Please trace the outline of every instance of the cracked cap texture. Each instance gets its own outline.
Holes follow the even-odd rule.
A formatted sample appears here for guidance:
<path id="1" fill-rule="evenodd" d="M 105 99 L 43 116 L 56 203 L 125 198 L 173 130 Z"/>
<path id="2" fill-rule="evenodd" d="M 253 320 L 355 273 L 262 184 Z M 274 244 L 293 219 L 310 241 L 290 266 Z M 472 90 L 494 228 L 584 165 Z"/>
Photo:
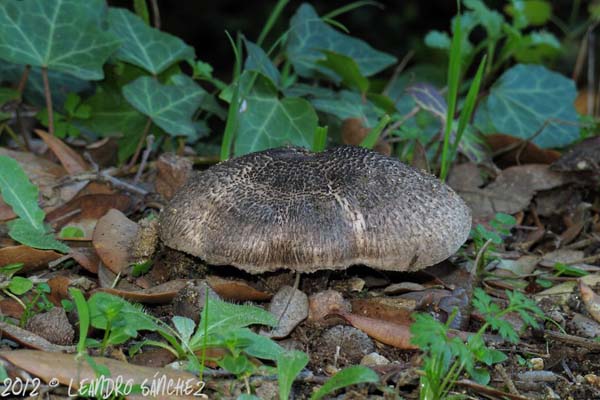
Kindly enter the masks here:
<path id="1" fill-rule="evenodd" d="M 467 239 L 471 225 L 470 209 L 455 192 L 436 178 L 390 157 L 360 147 L 342 146 L 315 153 L 296 147 L 277 148 L 250 154 L 223 162 L 196 174 L 181 188 L 161 214 L 159 222 L 159 236 L 167 246 L 197 256 L 213 265 L 233 265 L 253 274 L 284 268 L 301 272 L 311 272 L 322 269 L 342 269 L 355 264 L 363 264 L 377 269 L 401 271 L 414 271 L 438 263 L 453 254 Z"/>

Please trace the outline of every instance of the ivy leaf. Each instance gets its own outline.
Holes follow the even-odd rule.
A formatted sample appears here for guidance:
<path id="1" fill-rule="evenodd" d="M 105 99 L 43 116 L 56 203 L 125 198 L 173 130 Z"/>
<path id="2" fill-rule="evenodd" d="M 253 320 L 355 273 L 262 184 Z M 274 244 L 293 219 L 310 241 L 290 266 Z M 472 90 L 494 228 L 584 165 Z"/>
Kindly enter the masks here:
<path id="1" fill-rule="evenodd" d="M 531 139 L 536 145 L 545 148 L 565 146 L 579 138 L 578 117 L 573 104 L 577 95 L 573 81 L 542 66 L 518 64 L 504 73 L 491 88 L 489 96 L 484 100 L 482 114 L 476 116 L 475 125 L 485 133 L 505 132 L 525 140 Z M 544 127 L 540 134 L 535 134 Z"/>
<path id="2" fill-rule="evenodd" d="M 328 69 L 318 65 L 317 61 L 323 59 L 322 50 L 330 50 L 353 59 L 357 64 L 362 75 L 368 77 L 377 73 L 396 62 L 395 57 L 374 49 L 365 42 L 342 33 L 323 22 L 311 5 L 304 3 L 299 8 L 291 20 L 287 44 L 287 55 L 297 73 L 304 77 L 313 77 L 320 73 L 335 80 L 340 79 Z"/>
<path id="3" fill-rule="evenodd" d="M 351 88 L 356 88 L 362 93 L 366 93 L 369 88 L 369 80 L 362 75 L 358 66 L 352 58 L 326 50 L 322 50 L 323 54 L 326 56 L 326 60 L 320 60 L 316 63 L 330 69 L 336 73 L 341 79 L 343 84 Z"/>
<path id="4" fill-rule="evenodd" d="M 244 69 L 250 71 L 255 71 L 261 73 L 270 79 L 278 87 L 280 83 L 280 74 L 279 72 L 262 48 L 252 42 L 247 40 L 244 37 L 244 41 L 248 55 L 244 65 Z"/>
<path id="5" fill-rule="evenodd" d="M 3 200 L 12 207 L 13 212 L 20 218 L 9 222 L 9 235 L 15 240 L 31 247 L 43 249 L 54 249 L 63 252 L 68 252 L 69 248 L 62 243 L 54 239 L 53 235 L 49 233 L 43 222 L 45 215 L 43 211 L 37 203 L 38 199 L 38 188 L 29 181 L 29 179 L 17 161 L 7 156 L 0 156 L 0 190 Z"/>
<path id="6" fill-rule="evenodd" d="M 301 98 L 287 97 L 283 99 L 278 98 L 276 89 L 265 76 L 258 74 L 251 92 L 243 99 L 242 108 L 239 115 L 239 124 L 234 147 L 235 156 L 289 144 L 310 148 L 314 140 L 314 135 L 318 121 L 316 113 L 310 103 L 306 100 Z"/>
<path id="7" fill-rule="evenodd" d="M 165 85 L 150 77 L 141 77 L 123 87 L 123 95 L 134 108 L 151 118 L 154 123 L 168 133 L 174 136 L 178 135 L 191 136 L 196 135 L 196 129 L 192 121 L 193 113 L 200 107 L 206 92 L 190 78 L 184 75 L 176 75 L 170 78 L 174 84 Z"/>
<path id="8" fill-rule="evenodd" d="M 363 119 L 368 127 L 373 127 L 377 124 L 379 117 L 383 112 L 376 107 L 370 100 L 364 101 L 359 93 L 346 90 L 342 90 L 333 97 L 323 98 L 318 98 L 311 100 L 312 105 L 319 111 L 333 115 L 341 120 L 354 117 Z"/>
<path id="9" fill-rule="evenodd" d="M 407 88 L 406 91 L 415 101 L 421 108 L 430 112 L 445 122 L 448 107 L 445 99 L 438 90 L 434 86 L 427 83 L 418 83 Z"/>
<path id="10" fill-rule="evenodd" d="M 193 60 L 195 56 L 194 49 L 175 36 L 160 31 L 147 25 L 141 18 L 125 9 L 111 7 L 108 14 L 108 18 L 111 31 L 117 36 L 123 39 L 123 44 L 117 51 L 115 55 L 117 59 L 136 65 L 148 71 L 154 75 L 158 75 L 171 65 L 182 60 Z"/>
<path id="11" fill-rule="evenodd" d="M 119 39 L 100 28 L 99 12 L 102 8 L 102 2 L 96 1 L 83 2 L 79 0 L 28 0 L 24 1 L 4 1 L 0 11 L 0 58 L 19 64 L 36 66 L 67 73 L 86 80 L 98 80 L 104 78 L 102 66 L 119 45 Z"/>

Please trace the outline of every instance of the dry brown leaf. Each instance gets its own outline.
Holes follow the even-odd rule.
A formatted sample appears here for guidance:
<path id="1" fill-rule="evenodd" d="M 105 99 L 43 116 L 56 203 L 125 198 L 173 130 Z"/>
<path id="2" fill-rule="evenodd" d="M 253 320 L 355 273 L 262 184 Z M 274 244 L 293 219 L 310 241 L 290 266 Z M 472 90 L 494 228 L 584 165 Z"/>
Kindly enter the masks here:
<path id="1" fill-rule="evenodd" d="M 542 149 L 530 142 L 526 142 L 516 137 L 503 134 L 494 134 L 485 136 L 488 145 L 494 155 L 494 162 L 502 169 L 515 165 L 530 164 L 551 164 L 559 159 L 561 153 L 554 150 Z"/>
<path id="2" fill-rule="evenodd" d="M 585 305 L 587 310 L 590 314 L 596 321 L 600 322 L 600 296 L 593 291 L 590 286 L 584 283 L 583 280 L 579 280 L 579 289 L 581 293 L 581 297 Z"/>
<path id="3" fill-rule="evenodd" d="M 411 160 L 411 165 L 416 168 L 420 169 L 429 173 L 431 172 L 429 164 L 427 157 L 427 154 L 425 149 L 419 140 L 414 140 L 414 148 Z"/>
<path id="4" fill-rule="evenodd" d="M 482 173 L 476 163 L 469 163 L 457 164 L 453 166 L 448 176 L 448 185 L 458 192 L 465 191 L 478 190 L 484 183 Z"/>
<path id="5" fill-rule="evenodd" d="M 63 227 L 68 226 L 80 228 L 83 232 L 83 237 L 75 238 L 70 238 L 67 240 L 74 240 L 87 241 L 92 240 L 94 229 L 99 218 L 103 216 L 111 209 L 116 209 L 122 211 L 126 211 L 129 207 L 131 203 L 130 197 L 120 194 L 91 194 L 78 196 L 73 199 L 64 205 L 54 210 L 47 215 L 47 221 L 58 231 Z"/>
<path id="6" fill-rule="evenodd" d="M 328 315 L 339 311 L 346 312 L 351 312 L 352 308 L 351 304 L 346 300 L 340 292 L 331 289 L 312 294 L 309 298 L 309 307 L 308 320 L 322 326 L 327 326 L 338 323 L 332 319 L 325 319 Z"/>
<path id="7" fill-rule="evenodd" d="M 76 350 L 75 346 L 66 346 L 56 345 L 41 337 L 40 336 L 21 328 L 3 321 L 0 321 L 0 331 L 5 336 L 26 347 L 38 350 L 55 353 L 63 352 L 68 353 L 74 353 Z M 24 350 L 15 350 L 12 352 L 21 351 L 26 351 Z"/>
<path id="8" fill-rule="evenodd" d="M 418 347 L 410 343 L 411 337 L 410 328 L 410 324 L 401 325 L 383 320 L 361 316 L 351 313 L 338 312 L 337 314 L 343 318 L 354 327 L 361 330 L 371 337 L 383 343 L 400 349 L 409 350 L 418 349 Z"/>
<path id="9" fill-rule="evenodd" d="M 126 290 L 115 288 L 107 288 L 107 287 L 96 289 L 96 291 L 106 292 L 123 298 L 129 301 L 150 304 L 166 304 L 171 302 L 182 288 L 183 289 L 189 280 L 179 279 L 160 284 L 147 289 L 139 290 Z"/>
<path id="10" fill-rule="evenodd" d="M 92 247 L 71 247 L 69 254 L 72 258 L 80 264 L 83 268 L 92 273 L 97 273 L 99 264 L 101 261 L 94 248 Z"/>
<path id="11" fill-rule="evenodd" d="M 100 167 L 105 167 L 114 166 L 118 161 L 118 138 L 114 137 L 105 137 L 105 138 L 90 144 L 85 147 L 87 152 L 90 154 L 92 160 Z"/>
<path id="12" fill-rule="evenodd" d="M 158 173 L 155 183 L 156 191 L 166 199 L 170 199 L 178 189 L 180 187 L 186 182 L 192 170 L 193 165 L 192 161 L 188 158 L 178 156 L 173 153 L 163 153 L 158 159 L 156 164 Z"/>
<path id="13" fill-rule="evenodd" d="M 496 180 L 482 189 L 458 190 L 461 196 L 471 208 L 474 220 L 478 222 L 489 219 L 499 212 L 513 214 L 523 210 L 528 207 L 533 197 L 538 191 L 550 189 L 564 185 L 571 180 L 566 175 L 550 170 L 548 165 L 540 164 L 530 164 L 526 165 L 510 167 L 502 171 Z"/>
<path id="14" fill-rule="evenodd" d="M 273 297 L 272 294 L 259 290 L 253 287 L 248 283 L 242 280 L 225 279 L 215 275 L 205 277 L 210 286 L 221 298 L 232 301 L 265 301 L 269 300 Z"/>
<path id="15" fill-rule="evenodd" d="M 289 335 L 296 326 L 308 317 L 308 298 L 306 294 L 301 291 L 290 286 L 283 286 L 273 297 L 269 306 L 269 311 L 277 317 L 279 322 L 277 327 L 265 334 L 266 336 L 274 338 L 283 338 Z"/>
<path id="16" fill-rule="evenodd" d="M 98 255 L 105 265 L 114 273 L 119 274 L 133 262 L 130 250 L 131 246 L 137 235 L 139 227 L 138 224 L 130 220 L 120 211 L 115 209 L 111 209 L 102 217 L 97 222 L 93 235 L 92 242 Z"/>
<path id="17" fill-rule="evenodd" d="M 20 270 L 21 274 L 44 269 L 48 267 L 48 263 L 61 257 L 61 254 L 51 250 L 44 250 L 36 249 L 23 245 L 18 245 L 0 248 L 0 266 L 2 266 L 13 263 L 24 263 L 23 268 Z"/>
<path id="18" fill-rule="evenodd" d="M 29 350 L 17 350 L 0 352 L 0 356 L 14 365 L 47 382 L 55 378 L 63 385 L 71 385 L 72 390 L 78 389 L 82 382 L 93 382 L 96 378 L 96 373 L 84 357 L 79 357 L 75 355 Z M 159 369 L 141 366 L 103 357 L 92 357 L 96 365 L 103 367 L 111 372 L 111 378 L 116 380 L 118 376 L 125 382 L 131 381 L 138 385 L 145 384 L 148 388 L 154 381 L 157 386 L 160 379 L 172 382 L 188 383 L 192 392 L 188 395 L 179 397 L 172 394 L 160 393 L 151 398 L 167 400 L 173 398 L 190 399 L 196 399 L 202 397 L 193 397 L 194 393 L 202 388 L 204 384 L 196 377 L 190 373 L 176 370 L 163 368 Z M 127 399 L 146 399 L 150 397 L 139 395 L 128 395 Z"/>
<path id="19" fill-rule="evenodd" d="M 365 299 L 354 299 L 351 301 L 353 314 L 365 317 L 386 321 L 397 324 L 404 325 L 412 323 L 411 314 L 415 311 L 417 304 L 416 300 L 410 299 L 387 297 L 376 297 Z"/>
<path id="20" fill-rule="evenodd" d="M 2 316 L 6 316 L 17 319 L 20 319 L 24 311 L 23 306 L 15 300 L 11 298 L 8 298 L 0 300 L 0 312 Z"/>
<path id="21" fill-rule="evenodd" d="M 58 159 L 67 172 L 71 175 L 80 174 L 90 169 L 89 165 L 84 160 L 81 156 L 66 144 L 59 138 L 48 133 L 42 130 L 36 129 L 35 132 L 46 144 Z"/>

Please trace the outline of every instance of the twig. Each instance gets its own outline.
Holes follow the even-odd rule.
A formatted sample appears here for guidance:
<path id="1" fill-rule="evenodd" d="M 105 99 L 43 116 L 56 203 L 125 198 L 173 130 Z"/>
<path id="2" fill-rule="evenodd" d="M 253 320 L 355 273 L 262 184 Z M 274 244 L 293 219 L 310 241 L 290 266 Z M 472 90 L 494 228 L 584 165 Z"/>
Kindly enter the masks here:
<path id="1" fill-rule="evenodd" d="M 153 21 L 154 27 L 159 30 L 160 30 L 161 26 L 161 22 L 159 8 L 157 2 L 157 0 L 150 0 L 151 8 L 152 6 Z"/>
<path id="2" fill-rule="evenodd" d="M 520 396 L 520 394 L 515 386 L 513 381 L 507 373 L 505 368 L 500 364 L 496 364 L 495 369 L 498 371 L 507 387 L 510 393 L 514 395 Z"/>
<path id="3" fill-rule="evenodd" d="M 547 339 L 553 339 L 565 343 L 585 348 L 589 350 L 596 351 L 600 351 L 600 342 L 584 338 L 577 336 L 565 334 L 559 332 L 546 330 L 544 333 L 544 337 Z"/>
<path id="4" fill-rule="evenodd" d="M 381 135 L 381 138 L 384 139 L 392 132 L 396 129 L 403 125 L 406 121 L 414 116 L 420 110 L 420 106 L 415 106 L 413 109 L 406 114 L 399 120 L 390 125 L 385 129 Z"/>
<path id="5" fill-rule="evenodd" d="M 477 391 L 477 392 L 486 394 L 491 396 L 500 397 L 498 398 L 504 397 L 508 398 L 512 400 L 529 400 L 531 398 L 504 392 L 488 386 L 482 385 L 470 380 L 466 379 L 456 380 L 456 384 L 458 385 L 467 387 Z"/>
<path id="6" fill-rule="evenodd" d="M 153 146 L 154 142 L 154 135 L 150 134 L 146 139 L 146 148 L 143 153 L 142 155 L 142 159 L 138 171 L 137 171 L 133 181 L 133 185 L 138 183 L 145 168 L 150 154 L 152 151 Z"/>
<path id="7" fill-rule="evenodd" d="M 411 60 L 415 53 L 414 50 L 410 50 L 403 58 L 395 69 L 392 76 L 386 85 L 382 93 L 382 94 L 387 95 L 392 86 L 396 81 L 399 75 L 404 69 L 410 60 Z"/>
<path id="8" fill-rule="evenodd" d="M 101 171 L 97 173 L 86 173 L 70 176 L 64 182 L 59 185 L 65 184 L 65 182 L 74 181 L 90 181 L 88 180 L 96 181 L 105 182 L 109 183 L 115 187 L 129 192 L 137 194 L 142 196 L 146 196 L 149 192 L 135 185 L 130 184 L 110 175 L 109 171 L 114 169 L 108 169 L 110 170 Z"/>
<path id="9" fill-rule="evenodd" d="M 54 128 L 53 107 L 48 76 L 48 71 L 46 67 L 42 67 L 41 72 L 43 80 L 44 91 L 47 111 L 48 115 L 48 133 L 54 137 Z"/>

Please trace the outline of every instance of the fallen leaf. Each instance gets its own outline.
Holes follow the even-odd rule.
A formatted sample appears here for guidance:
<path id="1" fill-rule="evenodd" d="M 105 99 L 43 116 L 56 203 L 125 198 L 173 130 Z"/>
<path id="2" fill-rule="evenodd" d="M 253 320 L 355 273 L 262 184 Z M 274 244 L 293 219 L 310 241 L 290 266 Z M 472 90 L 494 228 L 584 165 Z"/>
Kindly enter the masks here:
<path id="1" fill-rule="evenodd" d="M 159 156 L 156 164 L 157 170 L 157 176 L 155 184 L 156 191 L 166 199 L 172 198 L 175 193 L 187 180 L 192 170 L 193 164 L 189 158 L 177 156 L 175 153 L 164 153 Z"/>
<path id="2" fill-rule="evenodd" d="M 53 344 L 40 336 L 19 327 L 0 320 L 0 330 L 5 336 L 26 347 L 39 350 L 55 353 L 65 352 L 66 353 L 72 353 L 76 352 L 75 346 L 65 346 Z M 26 350 L 14 350 L 11 352 L 24 351 Z"/>
<path id="3" fill-rule="evenodd" d="M 35 376 L 39 377 L 46 382 L 56 379 L 63 385 L 70 385 L 72 391 L 80 388 L 83 383 L 95 382 L 97 375 L 95 371 L 85 358 L 74 355 L 31 350 L 0 351 L 0 356 L 9 362 Z M 159 369 L 141 366 L 103 357 L 91 357 L 95 364 L 111 372 L 111 380 L 119 378 L 124 382 L 129 382 L 140 385 L 144 384 L 148 390 L 153 385 L 158 386 L 164 380 L 163 389 L 151 398 L 167 400 L 173 398 L 192 399 L 199 398 L 192 395 L 196 392 L 200 392 L 204 385 L 200 380 L 191 373 L 164 368 Z M 189 395 L 181 396 L 176 396 L 171 392 L 166 391 L 167 383 L 172 383 L 169 387 L 173 389 L 173 384 L 178 382 L 182 387 L 190 389 Z M 148 396 L 138 395 L 128 395 L 127 399 L 147 399 Z"/>
<path id="4" fill-rule="evenodd" d="M 599 163 L 600 157 L 600 136 L 593 136 L 575 145 L 572 149 L 567 152 L 558 160 L 552 164 L 551 168 L 556 171 L 567 172 L 572 172 L 591 171 L 596 175 L 600 174 L 600 167 Z"/>
<path id="5" fill-rule="evenodd" d="M 579 280 L 579 289 L 581 293 L 581 297 L 584 303 L 587 310 L 594 319 L 598 322 L 600 322 L 600 296 L 593 291 L 590 286 L 584 283 L 583 280 Z"/>
<path id="6" fill-rule="evenodd" d="M 279 322 L 277 327 L 268 332 L 264 333 L 267 336 L 273 338 L 283 338 L 289 335 L 296 326 L 308 317 L 308 298 L 306 294 L 301 291 L 290 286 L 283 286 L 273 297 L 269 306 L 269 311 L 277 317 Z"/>
<path id="7" fill-rule="evenodd" d="M 24 263 L 23 267 L 20 271 L 20 273 L 26 273 L 41 270 L 48 267 L 48 263 L 62 257 L 63 255 L 52 250 L 44 250 L 36 249 L 23 245 L 17 245 L 0 248 L 0 266 L 7 265 L 13 263 Z"/>
<path id="8" fill-rule="evenodd" d="M 327 326 L 338 323 L 332 319 L 325 319 L 330 314 L 338 311 L 351 312 L 352 308 L 351 304 L 346 300 L 340 292 L 330 289 L 313 294 L 309 298 L 309 307 L 308 320 L 322 326 Z"/>
<path id="9" fill-rule="evenodd" d="M 131 245 L 134 241 L 137 235 L 139 227 L 136 223 L 130 220 L 120 211 L 115 209 L 111 209 L 102 217 L 97 222 L 93 235 L 92 242 L 98 255 L 105 265 L 114 273 L 119 274 L 133 262 L 130 251 Z"/>
<path id="10" fill-rule="evenodd" d="M 473 217 L 476 222 L 490 219 L 497 213 L 514 214 L 528 207 L 533 197 L 538 191 L 551 189 L 569 183 L 570 178 L 563 174 L 551 171 L 547 165 L 539 164 L 529 164 L 527 165 L 510 167 L 502 171 L 494 181 L 482 189 L 458 190 L 461 196 L 471 208 Z"/>
<path id="11" fill-rule="evenodd" d="M 351 301 L 353 314 L 361 316 L 390 322 L 402 325 L 410 324 L 412 321 L 411 314 L 415 311 L 417 304 L 416 300 L 410 299 L 387 297 L 375 297 L 366 299 L 354 299 Z"/>
<path id="12" fill-rule="evenodd" d="M 448 185 L 458 192 L 465 191 L 476 190 L 485 184 L 482 174 L 477 164 L 468 162 L 468 163 L 457 164 L 452 167 L 448 176 Z"/>
<path id="13" fill-rule="evenodd" d="M 493 134 L 484 136 L 490 149 L 494 155 L 493 159 L 496 165 L 503 169 L 514 165 L 531 164 L 551 164 L 560 158 L 561 153 L 555 150 L 546 149 L 542 149 L 530 141 L 525 141 L 519 138 L 513 136 L 502 134 Z"/>
<path id="14" fill-rule="evenodd" d="M 179 280 L 173 280 L 147 289 L 131 291 L 114 288 L 101 288 L 94 290 L 97 291 L 106 292 L 123 298 L 129 301 L 147 304 L 166 304 L 171 302 L 179 292 L 179 291 L 185 287 L 188 281 L 183 279 Z"/>
<path id="15" fill-rule="evenodd" d="M 210 287 L 223 299 L 233 301 L 265 301 L 270 300 L 273 296 L 269 293 L 257 289 L 253 287 L 248 283 L 241 280 L 224 279 L 218 276 L 212 275 L 205 278 Z"/>
<path id="16" fill-rule="evenodd" d="M 131 203 L 130 197 L 122 194 L 92 194 L 78 196 L 62 206 L 54 210 L 47 215 L 46 219 L 57 231 L 66 226 L 75 227 L 79 228 L 83 232 L 83 236 L 75 239 L 86 241 L 92 240 L 94 229 L 99 218 L 103 216 L 111 209 L 116 209 L 123 212 L 127 210 Z"/>
<path id="17" fill-rule="evenodd" d="M 343 318 L 354 327 L 361 330 L 371 337 L 385 344 L 404 350 L 409 350 L 418 349 L 418 347 L 410 343 L 411 337 L 410 328 L 410 324 L 402 325 L 378 319 L 360 316 L 352 313 L 339 312 L 335 313 Z"/>
<path id="18" fill-rule="evenodd" d="M 108 167 L 117 164 L 118 160 L 118 138 L 114 137 L 107 137 L 90 144 L 85 147 L 86 151 L 90 154 L 91 159 L 100 167 Z"/>
<path id="19" fill-rule="evenodd" d="M 80 174 L 90 169 L 89 165 L 84 160 L 81 156 L 56 136 L 51 135 L 44 131 L 39 129 L 34 129 L 35 133 L 42 139 L 58 159 L 69 175 L 73 175 Z"/>
<path id="20" fill-rule="evenodd" d="M 71 247 L 71 250 L 69 254 L 76 261 L 85 269 L 90 272 L 94 274 L 98 272 L 98 266 L 101 261 L 96 251 L 93 247 Z"/>

